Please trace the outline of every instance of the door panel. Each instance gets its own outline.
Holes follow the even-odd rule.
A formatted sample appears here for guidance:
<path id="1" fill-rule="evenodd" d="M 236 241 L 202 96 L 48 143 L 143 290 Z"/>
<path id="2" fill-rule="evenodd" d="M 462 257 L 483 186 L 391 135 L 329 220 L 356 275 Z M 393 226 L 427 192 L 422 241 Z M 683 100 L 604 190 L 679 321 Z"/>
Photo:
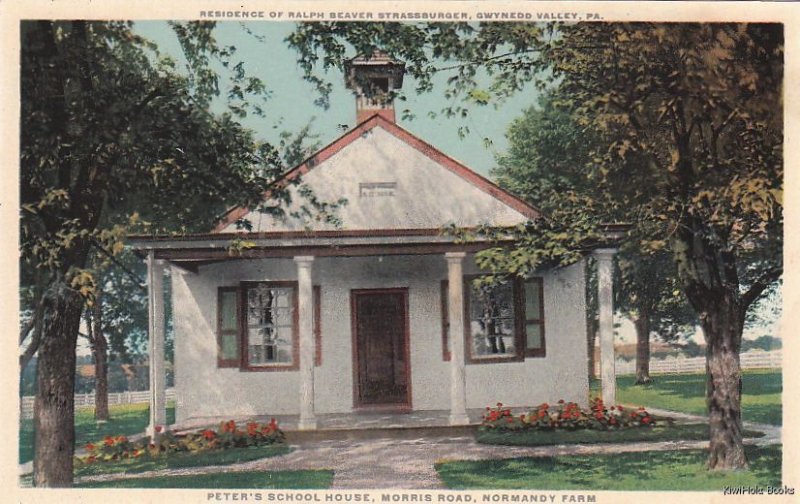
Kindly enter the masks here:
<path id="1" fill-rule="evenodd" d="M 408 370 L 407 366 L 408 352 L 406 337 L 406 299 L 407 293 L 404 289 L 389 291 L 362 291 L 353 293 L 356 364 L 356 405 L 409 405 Z"/>

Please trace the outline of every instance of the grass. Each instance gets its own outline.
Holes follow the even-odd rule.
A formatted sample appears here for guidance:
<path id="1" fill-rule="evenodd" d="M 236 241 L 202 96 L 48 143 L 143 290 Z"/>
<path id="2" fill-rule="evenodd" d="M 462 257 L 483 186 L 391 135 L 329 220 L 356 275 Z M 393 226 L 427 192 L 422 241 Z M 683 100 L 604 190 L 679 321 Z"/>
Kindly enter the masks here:
<path id="1" fill-rule="evenodd" d="M 627 453 L 600 455 L 567 456 L 470 461 L 450 461 L 437 463 L 435 467 L 446 486 L 452 489 L 518 489 L 563 490 L 586 489 L 596 490 L 679 491 L 720 491 L 726 486 L 781 486 L 781 450 L 780 446 L 756 447 L 747 446 L 746 451 L 750 465 L 750 470 L 735 472 L 710 472 L 705 467 L 707 452 L 703 450 Z"/>
<path id="2" fill-rule="evenodd" d="M 231 472 L 178 476 L 167 476 L 140 478 L 132 478 L 120 480 L 81 483 L 74 486 L 81 488 L 177 488 L 248 489 L 325 489 L 330 488 L 333 477 L 333 471 L 327 470 L 304 470 L 300 471 L 281 471 L 267 472 L 261 471 Z"/>
<path id="3" fill-rule="evenodd" d="M 75 422 L 76 447 L 82 447 L 87 443 L 97 441 L 108 435 L 124 435 L 129 436 L 144 432 L 149 422 L 149 404 L 127 404 L 110 406 L 110 414 L 111 418 L 108 422 L 99 424 L 94 420 L 94 411 L 93 407 L 76 409 Z M 34 443 L 34 436 L 33 419 L 21 420 L 20 431 L 19 458 L 20 463 L 24 463 L 33 459 Z M 174 405 L 167 405 L 167 424 L 174 423 L 175 415 Z"/>
<path id="4" fill-rule="evenodd" d="M 621 403 L 703 415 L 707 413 L 705 399 L 705 374 L 654 374 L 652 383 L 645 385 L 634 385 L 635 376 L 618 376 L 617 381 L 617 401 Z M 743 376 L 742 418 L 746 421 L 776 425 L 782 425 L 782 374 L 780 370 L 745 370 Z M 593 381 L 592 386 L 593 391 L 599 391 L 599 381 Z"/>
<path id="5" fill-rule="evenodd" d="M 270 445 L 270 446 L 230 449 L 197 453 L 178 453 L 152 458 L 147 456 L 110 463 L 103 462 L 80 466 L 75 468 L 75 476 L 121 473 L 137 473 L 154 470 L 229 465 L 264 458 L 283 455 L 288 453 L 292 450 L 286 445 Z"/>
<path id="6" fill-rule="evenodd" d="M 660 425 L 650 428 L 633 428 L 614 431 L 581 430 L 571 431 L 521 431 L 513 432 L 479 431 L 475 438 L 479 443 L 515 446 L 538 446 L 581 443 L 582 444 L 607 443 L 673 441 L 682 440 L 690 440 L 707 441 L 709 437 L 708 424 L 687 424 L 685 425 Z M 748 430 L 744 432 L 745 437 L 764 437 L 762 432 Z"/>

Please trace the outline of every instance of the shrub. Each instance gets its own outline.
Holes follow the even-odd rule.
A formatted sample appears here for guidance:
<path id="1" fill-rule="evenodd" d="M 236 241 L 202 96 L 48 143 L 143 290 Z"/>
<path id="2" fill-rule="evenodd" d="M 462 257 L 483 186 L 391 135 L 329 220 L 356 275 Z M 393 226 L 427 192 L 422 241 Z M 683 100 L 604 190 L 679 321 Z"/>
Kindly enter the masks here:
<path id="1" fill-rule="evenodd" d="M 625 408 L 619 405 L 607 408 L 599 397 L 591 400 L 589 409 L 582 409 L 576 403 L 559 400 L 556 405 L 542 404 L 533 408 L 527 413 L 514 416 L 509 407 L 504 407 L 502 403 L 497 403 L 496 407 L 487 407 L 480 427 L 484 430 L 516 431 L 521 430 L 554 430 L 558 429 L 569 430 L 585 429 L 600 430 L 610 430 L 634 427 L 646 427 L 655 425 L 655 419 L 642 407 L 635 409 Z"/>
<path id="2" fill-rule="evenodd" d="M 285 442 L 285 434 L 279 427 L 276 420 L 272 419 L 269 423 L 261 424 L 253 422 L 246 423 L 246 430 L 240 430 L 234 421 L 222 422 L 217 430 L 206 429 L 192 433 L 179 435 L 169 432 L 163 432 L 156 441 L 145 438 L 142 442 L 133 443 L 124 436 L 111 437 L 107 436 L 102 442 L 86 444 L 87 455 L 83 457 L 76 457 L 79 463 L 88 464 L 135 458 L 145 455 L 155 457 L 183 452 L 199 453 L 205 451 L 271 445 Z M 156 428 L 157 432 L 161 432 L 161 428 Z"/>

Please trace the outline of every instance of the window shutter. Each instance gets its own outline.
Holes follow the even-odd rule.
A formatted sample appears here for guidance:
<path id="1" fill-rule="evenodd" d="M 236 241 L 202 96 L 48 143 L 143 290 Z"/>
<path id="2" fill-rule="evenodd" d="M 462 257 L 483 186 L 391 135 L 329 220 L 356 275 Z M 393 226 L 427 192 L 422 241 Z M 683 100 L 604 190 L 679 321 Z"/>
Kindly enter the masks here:
<path id="1" fill-rule="evenodd" d="M 545 356 L 545 331 L 544 310 L 543 279 L 539 277 L 536 277 L 525 280 L 524 285 L 525 341 L 525 355 L 529 357 L 541 357 Z"/>
<path id="2" fill-rule="evenodd" d="M 236 287 L 219 287 L 217 299 L 217 363 L 218 367 L 239 367 L 240 363 L 239 340 L 239 308 L 238 295 L 239 289 Z"/>

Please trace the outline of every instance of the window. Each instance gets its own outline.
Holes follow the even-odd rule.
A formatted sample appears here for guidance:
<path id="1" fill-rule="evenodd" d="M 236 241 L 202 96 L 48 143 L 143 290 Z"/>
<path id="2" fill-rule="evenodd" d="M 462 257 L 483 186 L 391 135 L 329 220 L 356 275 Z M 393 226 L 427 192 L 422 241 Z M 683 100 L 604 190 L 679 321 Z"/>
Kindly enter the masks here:
<path id="1" fill-rule="evenodd" d="M 543 294 L 542 278 L 533 278 L 525 280 L 515 279 L 507 279 L 493 285 L 474 286 L 473 280 L 477 277 L 465 279 L 465 313 L 467 357 L 468 362 L 494 362 L 520 360 L 526 357 L 545 357 Z"/>
<path id="2" fill-rule="evenodd" d="M 297 301 L 296 282 L 244 282 L 238 287 L 219 287 L 218 292 L 218 367 L 238 367 L 243 370 L 294 370 L 298 368 Z M 319 329 L 318 316 L 315 311 L 315 336 L 319 340 Z M 318 298 L 315 294 L 315 310 Z"/>
<path id="3" fill-rule="evenodd" d="M 245 312 L 244 351 L 246 365 L 251 367 L 266 366 L 292 366 L 297 364 L 297 350 L 296 325 L 297 312 L 294 286 L 278 285 L 271 283 L 245 284 L 244 291 Z"/>

